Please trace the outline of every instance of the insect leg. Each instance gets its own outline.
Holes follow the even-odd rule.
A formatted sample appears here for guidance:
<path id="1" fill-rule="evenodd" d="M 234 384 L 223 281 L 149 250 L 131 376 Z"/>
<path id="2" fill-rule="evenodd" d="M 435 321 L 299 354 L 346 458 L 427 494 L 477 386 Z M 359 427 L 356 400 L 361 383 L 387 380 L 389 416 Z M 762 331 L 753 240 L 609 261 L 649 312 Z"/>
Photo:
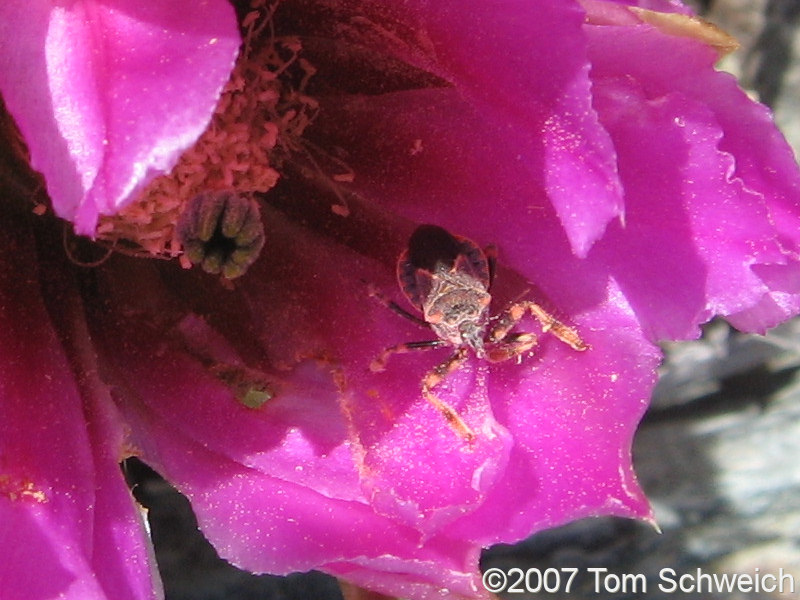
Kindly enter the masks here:
<path id="1" fill-rule="evenodd" d="M 484 249 L 484 253 L 487 260 L 489 272 L 489 291 L 491 291 L 491 286 L 493 282 L 496 275 L 497 259 L 497 249 L 495 245 L 489 245 Z"/>
<path id="2" fill-rule="evenodd" d="M 449 345 L 449 343 L 440 339 L 435 340 L 430 340 L 404 343 L 389 347 L 383 350 L 380 355 L 371 362 L 370 369 L 373 373 L 383 371 L 390 356 L 394 354 L 400 354 L 418 350 L 427 350 Z"/>
<path id="3" fill-rule="evenodd" d="M 585 342 L 581 339 L 578 333 L 574 328 L 570 327 L 559 321 L 536 303 L 529 301 L 521 303 L 541 323 L 543 332 L 551 332 L 560 340 L 576 350 L 581 351 L 586 350 L 588 347 Z"/>
<path id="4" fill-rule="evenodd" d="M 424 320 L 409 312 L 393 301 L 387 298 L 377 290 L 371 287 L 369 291 L 369 295 L 400 316 L 415 323 L 416 324 L 426 328 L 430 328 L 430 324 Z"/>
<path id="5" fill-rule="evenodd" d="M 499 317 L 488 335 L 488 342 L 496 345 L 487 352 L 487 358 L 493 362 L 503 361 L 518 355 L 534 347 L 538 341 L 533 333 L 511 333 L 512 330 L 528 311 L 540 322 L 544 332 L 550 332 L 560 340 L 576 350 L 585 350 L 587 346 L 580 337 L 576 330 L 559 321 L 536 303 L 529 301 L 521 301 L 513 304 Z"/>
<path id="6" fill-rule="evenodd" d="M 486 358 L 491 362 L 501 362 L 518 356 L 530 350 L 536 346 L 538 342 L 537 337 L 532 333 L 510 333 L 502 338 L 494 345 L 488 348 L 486 352 Z"/>
<path id="7" fill-rule="evenodd" d="M 500 362 L 518 356 L 534 347 L 538 343 L 535 335 L 531 333 L 511 333 L 512 328 L 522 319 L 526 311 L 522 303 L 515 303 L 510 306 L 498 319 L 488 335 L 488 341 L 494 345 L 487 350 L 487 359 L 493 362 Z"/>
<path id="8" fill-rule="evenodd" d="M 450 374 L 459 369 L 467 359 L 468 353 L 466 348 L 459 348 L 450 357 L 426 374 L 422 381 L 422 393 L 426 400 L 442 414 L 452 429 L 460 436 L 468 442 L 472 442 L 475 437 L 474 433 L 453 408 L 436 396 L 432 390 Z"/>
<path id="9" fill-rule="evenodd" d="M 488 342 L 493 343 L 503 342 L 508 337 L 509 333 L 525 315 L 526 309 L 523 302 L 519 302 L 511 305 L 499 316 L 495 324 L 490 331 L 488 335 Z"/>

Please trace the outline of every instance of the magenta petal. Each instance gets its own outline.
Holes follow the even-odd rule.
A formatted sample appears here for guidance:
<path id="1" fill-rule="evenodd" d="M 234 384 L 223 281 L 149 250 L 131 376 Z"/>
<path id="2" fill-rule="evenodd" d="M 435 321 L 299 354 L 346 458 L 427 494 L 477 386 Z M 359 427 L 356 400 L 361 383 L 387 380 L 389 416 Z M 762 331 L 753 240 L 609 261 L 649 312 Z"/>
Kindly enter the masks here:
<path id="1" fill-rule="evenodd" d="M 431 363 L 444 357 L 409 356 L 402 370 L 378 374 L 369 372 L 369 364 L 389 342 L 426 333 L 394 315 L 370 296 L 365 281 L 385 281 L 390 274 L 356 258 L 350 250 L 321 242 L 303 230 L 280 222 L 280 216 L 267 212 L 273 248 L 270 258 L 255 265 L 256 275 L 243 282 L 244 305 L 231 304 L 228 293 L 209 284 L 196 291 L 214 307 L 213 321 L 206 323 L 199 317 L 183 317 L 170 335 L 185 340 L 181 346 L 167 345 L 158 355 L 131 353 L 132 349 L 149 347 L 153 343 L 139 321 L 114 320 L 99 326 L 109 345 L 105 353 L 116 365 L 116 374 L 150 406 L 149 411 L 210 449 L 258 471 L 350 501 L 368 502 L 373 510 L 403 524 L 415 527 L 422 536 L 461 516 L 465 510 L 478 504 L 503 465 L 508 439 L 502 431 L 496 431 L 487 400 L 476 395 L 461 399 L 464 416 L 481 436 L 471 452 L 463 452 L 463 443 L 448 426 L 443 417 L 420 397 L 419 382 Z M 212 341 L 215 360 L 238 364 L 258 364 L 277 379 L 278 396 L 257 412 L 246 408 L 231 397 L 230 391 L 208 372 L 201 361 L 185 349 L 202 339 L 205 353 Z M 137 314 L 137 298 L 129 298 L 130 279 L 111 282 L 107 297 L 115 298 L 121 313 Z M 139 284 L 166 303 L 171 294 L 185 295 L 193 284 L 183 281 L 172 290 Z M 336 303 L 330 303 L 330 291 L 336 289 L 342 296 Z M 183 398 L 192 397 L 192 410 L 188 414 Z M 223 335 L 237 343 L 225 345 L 219 340 Z M 331 372 L 341 381 L 339 390 L 331 379 Z M 272 372 L 277 364 L 285 364 L 284 371 Z M 286 270 L 284 265 L 298 265 L 298 270 Z M 466 396 L 472 386 L 462 385 Z M 444 470 L 456 475 L 442 478 Z"/>
<path id="2" fill-rule="evenodd" d="M 699 325 L 715 315 L 735 312 L 756 303 L 768 290 L 751 268 L 753 263 L 781 263 L 784 258 L 761 198 L 741 185 L 741 181 L 728 179 L 734 164 L 731 155 L 719 151 L 718 145 L 723 133 L 706 107 L 680 95 L 672 95 L 652 100 L 643 99 L 638 90 L 623 82 L 596 85 L 597 103 L 614 138 L 626 191 L 628 209 L 625 226 L 613 228 L 597 249 L 612 266 L 620 285 L 653 339 L 677 339 L 697 336 Z M 645 154 L 649 157 L 647 171 L 637 167 Z"/>
<path id="3" fill-rule="evenodd" d="M 382 305 L 358 302 L 364 287 L 358 275 L 375 276 L 357 261 L 345 263 L 354 277 L 345 278 L 330 266 L 342 263 L 342 249 L 319 250 L 316 240 L 298 237 L 298 229 L 284 225 L 269 231 L 276 248 L 273 260 L 257 263 L 253 283 L 266 282 L 267 290 L 248 290 L 244 297 L 233 297 L 209 279 L 195 278 L 191 274 L 169 275 L 174 287 L 158 288 L 158 279 L 131 272 L 121 279 L 106 275 L 107 296 L 120 311 L 93 317 L 106 359 L 104 369 L 119 390 L 126 390 L 119 403 L 146 458 L 190 497 L 204 533 L 224 557 L 252 571 L 278 573 L 317 568 L 343 575 L 368 565 L 387 570 L 373 574 L 375 586 L 393 594 L 401 589 L 416 589 L 415 597 L 422 598 L 444 585 L 471 598 L 477 594 L 477 551 L 473 544 L 425 543 L 423 534 L 407 522 L 418 523 L 413 506 L 384 515 L 373 507 L 363 479 L 367 475 L 358 435 L 366 437 L 370 431 L 353 432 L 347 418 L 349 395 L 375 403 L 375 398 L 354 387 L 344 396 L 331 381 L 332 373 L 364 371 L 365 358 L 378 352 L 379 337 L 361 351 L 359 347 L 375 333 L 372 329 L 341 328 L 343 312 L 367 308 L 367 322 L 387 317 Z M 281 393 L 258 410 L 246 408 L 186 349 L 201 341 L 217 360 L 268 368 L 271 359 L 289 361 L 276 376 Z M 152 302 L 163 302 L 166 310 L 178 298 L 205 298 L 198 310 L 214 308 L 205 319 L 193 314 L 179 319 L 167 335 L 149 340 L 154 321 L 142 310 Z M 438 438 L 457 444 L 440 415 L 425 416 Z M 341 310 L 320 293 L 336 280 L 346 305 Z M 314 261 L 306 271 L 285 270 L 288 259 L 296 252 Z M 386 408 L 402 408 L 414 398 L 399 399 L 382 387 Z M 132 282 L 154 294 L 144 303 L 127 293 Z M 418 449 L 410 457 L 399 452 L 383 464 L 402 463 L 428 456 Z M 454 465 L 449 469 L 459 473 L 451 485 L 473 486 L 469 471 L 463 484 L 465 467 Z M 379 433 L 391 425 L 391 419 L 369 410 Z M 319 355 L 291 367 L 289 356 Z M 407 486 L 414 474 L 408 471 L 396 483 Z M 339 356 L 345 364 L 339 367 L 333 356 Z M 269 213 L 268 223 L 274 223 L 276 215 Z M 169 315 L 165 309 L 155 320 Z"/>
<path id="4" fill-rule="evenodd" d="M 761 331 L 800 310 L 796 233 L 800 179 L 791 150 L 772 123 L 767 109 L 748 99 L 730 76 L 713 70 L 714 51 L 696 41 L 665 35 L 646 24 L 630 27 L 588 26 L 597 108 L 614 141 L 626 194 L 626 224 L 611 231 L 605 249 L 622 286 L 649 334 L 656 338 L 684 338 L 698 335 L 698 325 L 715 314 L 734 315 L 737 326 Z M 647 168 L 642 168 L 643 155 L 647 157 Z"/>
<path id="5" fill-rule="evenodd" d="M 59 2 L 7 0 L 0 7 L 0 90 L 29 147 L 34 168 L 43 173 L 57 214 L 74 222 L 79 233 L 92 234 L 99 214 L 112 214 L 126 204 L 150 178 L 171 168 L 183 150 L 190 146 L 207 125 L 221 89 L 228 77 L 240 43 L 233 8 L 223 0 L 211 0 L 190 8 L 177 3 L 132 0 Z"/>
<path id="6" fill-rule="evenodd" d="M 582 257 L 603 233 L 608 222 L 620 216 L 624 209 L 613 148 L 592 107 L 586 42 L 582 27 L 584 15 L 577 2 L 545 0 L 532 3 L 522 0 L 501 3 L 471 3 L 467 11 L 462 1 L 440 0 L 436 2 L 405 2 L 392 19 L 425 33 L 411 42 L 420 46 L 414 51 L 389 43 L 386 39 L 359 41 L 423 67 L 450 81 L 464 95 L 486 125 L 483 135 L 463 140 L 490 153 L 511 147 L 517 167 L 544 189 L 546 198 L 527 195 L 528 202 L 548 201 L 553 204 L 576 254 Z"/>
<path id="7" fill-rule="evenodd" d="M 352 580 L 350 573 L 366 567 L 370 571 L 373 588 L 399 597 L 409 590 L 416 590 L 415 599 L 434 598 L 440 586 L 448 586 L 451 593 L 480 598 L 476 568 L 477 553 L 475 548 L 466 544 L 440 543 L 419 544 L 418 532 L 375 513 L 365 501 L 344 501 L 319 492 L 306 485 L 298 485 L 226 459 L 154 421 L 145 420 L 134 423 L 148 436 L 145 444 L 151 457 L 157 457 L 168 476 L 191 500 L 201 528 L 223 557 L 248 570 L 281 574 L 314 568 Z"/>
<path id="8" fill-rule="evenodd" d="M 659 12 L 686 14 L 693 14 L 689 7 L 683 4 L 682 0 L 581 0 L 581 4 L 588 5 L 617 4 L 636 7 Z"/>
<path id="9" fill-rule="evenodd" d="M 103 340 L 106 368 L 116 389 L 127 390 L 120 405 L 146 458 L 192 499 L 202 530 L 224 557 L 250 570 L 280 573 L 315 567 L 396 596 L 435 598 L 441 587 L 465 597 L 483 597 L 477 581 L 477 557 L 481 545 L 525 536 L 531 529 L 598 512 L 646 517 L 650 512 L 632 476 L 629 454 L 632 432 L 645 404 L 658 355 L 642 338 L 616 290 L 610 290 L 609 302 L 579 320 L 593 349 L 582 355 L 546 339 L 539 359 L 526 366 L 473 364 L 458 376 L 446 398 L 452 402 L 464 391 L 463 415 L 483 439 L 470 451 L 419 396 L 418 380 L 436 357 L 404 356 L 384 373 L 370 373 L 366 367 L 387 340 L 404 339 L 415 331 L 381 305 L 368 303 L 362 279 L 382 281 L 388 277 L 337 246 L 316 247 L 320 242 L 293 225 L 275 225 L 278 215 L 267 213 L 274 250 L 270 260 L 255 264 L 257 276 L 243 283 L 243 299 L 210 285 L 202 296 L 208 317 L 186 316 L 160 342 L 148 341 L 151 318 L 141 311 L 152 301 L 126 293 L 132 283 L 166 302 L 193 290 L 192 276 L 169 277 L 175 287 L 162 289 L 129 276 L 109 288 L 119 313 L 92 318 Z M 203 340 L 219 359 L 268 367 L 271 356 L 320 356 L 283 370 L 282 393 L 257 410 L 245 408 L 187 352 L 193 340 Z M 523 248 L 545 261 L 570 250 L 564 240 L 553 251 L 551 241 L 563 233 L 551 214 L 548 231 L 539 228 L 536 244 Z M 492 409 L 519 438 L 515 441 L 489 416 L 471 411 L 489 399 Z M 334 282 L 340 294 L 334 304 L 326 296 Z M 234 343 L 224 343 L 222 333 L 239 332 Z"/>
<path id="10" fill-rule="evenodd" d="M 361 146 L 343 129 L 333 141 L 350 147 L 362 167 L 359 184 L 404 216 L 417 220 L 428 219 L 479 240 L 497 243 L 501 267 L 495 287 L 499 307 L 526 287 L 576 324 L 592 348 L 582 355 L 545 336 L 530 366 L 507 364 L 492 365 L 485 377 L 494 417 L 511 433 L 511 455 L 503 460 L 503 472 L 480 507 L 444 531 L 482 544 L 519 539 L 539 527 L 551 526 L 567 519 L 599 512 L 647 517 L 650 510 L 634 480 L 629 454 L 633 432 L 645 407 L 660 355 L 642 334 L 634 314 L 613 279 L 609 279 L 604 259 L 595 260 L 593 251 L 585 261 L 574 259 L 555 215 L 545 206 L 530 206 L 519 190 L 536 189 L 505 152 L 495 151 L 490 169 L 482 168 L 488 158 L 464 142 L 464 135 L 480 136 L 485 126 L 445 90 L 398 93 L 364 103 L 338 104 L 343 115 L 334 122 L 360 122 L 370 134 L 364 138 L 381 143 Z M 427 131 L 422 152 L 409 156 L 413 132 Z M 447 175 L 458 164 L 458 178 Z M 493 194 L 494 203 L 486 204 L 487 195 Z M 370 161 L 377 152 L 382 160 Z"/>
<path id="11" fill-rule="evenodd" d="M 633 434 L 647 406 L 661 354 L 638 331 L 629 309 L 620 303 L 623 294 L 611 287 L 608 300 L 581 318 L 581 330 L 591 347 L 587 353 L 579 355 L 555 344 L 548 345 L 535 369 L 523 373 L 520 382 L 513 366 L 509 365 L 493 379 L 492 397 L 506 400 L 496 407 L 497 417 L 508 429 L 514 441 L 511 457 L 503 479 L 496 485 L 481 507 L 448 530 L 449 535 L 461 535 L 484 546 L 502 541 L 512 543 L 542 529 L 585 516 L 608 514 L 652 520 L 651 508 L 636 481 L 630 457 Z"/>
<path id="12" fill-rule="evenodd" d="M 37 254 L 24 226 L 6 213 L 4 235 L 0 247 L 3 256 L 14 256 L 18 260 L 0 262 L 0 330 L 3 336 L 0 345 L 0 476 L 0 541 L 5 553 L 0 565 L 3 597 L 41 599 L 58 597 L 73 600 L 153 600 L 160 597 L 160 587 L 142 518 L 131 497 L 118 466 L 122 449 L 122 428 L 103 385 L 97 388 L 92 398 L 81 394 L 90 388 L 86 379 L 83 391 L 77 388 L 72 367 L 50 325 L 50 318 L 40 299 L 33 258 Z"/>
<path id="13" fill-rule="evenodd" d="M 316 567 L 391 594 L 433 598 L 441 587 L 467 597 L 482 597 L 477 581 L 477 557 L 481 545 L 518 539 L 536 529 L 593 513 L 649 517 L 649 509 L 632 475 L 629 452 L 632 436 L 650 390 L 658 354 L 639 329 L 633 314 L 601 262 L 575 258 L 556 214 L 548 204 L 532 208 L 518 190 L 539 190 L 502 149 L 492 154 L 491 169 L 472 168 L 487 162 L 487 156 L 465 139 L 489 129 L 451 89 L 390 94 L 366 102 L 339 103 L 348 136 L 358 130 L 363 147 L 350 143 L 363 195 L 382 210 L 367 212 L 378 222 L 350 229 L 347 244 L 299 225 L 271 207 L 263 212 L 270 248 L 232 292 L 200 273 L 176 272 L 171 265 L 149 264 L 114 270 L 112 261 L 97 270 L 103 297 L 115 311 L 99 308 L 91 320 L 109 376 L 144 457 L 191 497 L 204 532 L 226 558 L 254 571 L 283 572 Z M 387 345 L 430 337 L 430 333 L 401 318 L 368 296 L 371 285 L 400 302 L 393 266 L 412 226 L 407 218 L 433 220 L 484 243 L 497 242 L 502 262 L 496 292 L 497 309 L 521 294 L 531 294 L 580 329 L 592 349 L 580 354 L 545 333 L 534 356 L 493 366 L 473 359 L 439 391 L 479 436 L 470 448 L 420 395 L 422 376 L 447 356 L 447 350 L 394 356 L 384 372 L 372 373 L 368 366 Z M 257 410 L 244 407 L 208 367 L 221 362 L 260 370 L 274 378 L 277 395 Z M 490 192 L 505 208 L 488 219 L 484 200 Z M 422 153 L 409 155 L 416 130 L 427 132 Z M 462 178 L 447 177 L 455 163 Z M 522 329 L 539 330 L 526 318 Z M 425 168 L 408 168 L 416 160 Z"/>

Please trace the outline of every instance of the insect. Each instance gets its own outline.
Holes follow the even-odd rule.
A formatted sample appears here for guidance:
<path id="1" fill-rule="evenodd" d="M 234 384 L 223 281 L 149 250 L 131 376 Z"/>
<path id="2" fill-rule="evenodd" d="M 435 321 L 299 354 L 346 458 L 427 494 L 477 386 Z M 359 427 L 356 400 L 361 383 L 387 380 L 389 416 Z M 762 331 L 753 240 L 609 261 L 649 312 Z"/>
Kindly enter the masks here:
<path id="1" fill-rule="evenodd" d="M 385 349 L 371 364 L 372 372 L 383 371 L 391 354 L 452 346 L 453 353 L 424 376 L 421 382 L 423 397 L 441 412 L 452 428 L 467 441 L 473 441 L 475 434 L 452 407 L 435 395 L 434 388 L 465 364 L 471 351 L 480 359 L 498 362 L 518 357 L 538 344 L 534 333 L 511 331 L 528 312 L 539 321 L 543 332 L 549 332 L 578 352 L 588 348 L 575 329 L 562 323 L 533 301 L 525 300 L 515 302 L 499 315 L 490 316 L 491 288 L 496 273 L 496 251 L 493 245 L 483 250 L 471 240 L 450 233 L 439 226 L 426 224 L 418 227 L 410 237 L 407 249 L 402 252 L 397 262 L 397 277 L 401 290 L 413 307 L 422 314 L 421 318 L 374 292 L 375 296 L 394 312 L 436 333 L 436 339 L 399 344 Z"/>
<path id="2" fill-rule="evenodd" d="M 230 191 L 207 191 L 197 195 L 189 203 L 179 219 L 177 226 L 178 235 L 184 247 L 185 254 L 191 263 L 198 264 L 208 273 L 221 274 L 229 280 L 243 275 L 258 257 L 264 245 L 265 237 L 258 204 L 251 196 Z"/>

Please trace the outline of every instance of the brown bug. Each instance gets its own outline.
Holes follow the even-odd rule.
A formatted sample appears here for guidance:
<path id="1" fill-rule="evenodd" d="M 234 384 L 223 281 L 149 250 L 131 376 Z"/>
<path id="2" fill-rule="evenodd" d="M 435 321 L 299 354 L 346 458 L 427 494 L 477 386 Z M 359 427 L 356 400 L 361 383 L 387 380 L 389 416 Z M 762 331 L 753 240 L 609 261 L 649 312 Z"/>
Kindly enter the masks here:
<path id="1" fill-rule="evenodd" d="M 582 351 L 587 348 L 575 329 L 563 324 L 536 303 L 524 300 L 515 302 L 499 315 L 490 318 L 489 310 L 491 299 L 490 290 L 496 271 L 496 250 L 491 246 L 484 250 L 467 238 L 455 235 L 436 225 L 420 225 L 411 235 L 407 249 L 402 252 L 397 262 L 397 278 L 402 291 L 409 301 L 424 316 L 420 318 L 393 302 L 374 294 L 393 311 L 422 326 L 433 330 L 438 339 L 399 344 L 385 349 L 371 364 L 371 371 L 383 371 L 391 354 L 450 346 L 455 348 L 454 353 L 426 374 L 421 383 L 423 396 L 442 413 L 453 429 L 468 441 L 472 441 L 475 435 L 453 408 L 437 397 L 432 390 L 465 363 L 471 350 L 478 358 L 498 362 L 517 357 L 536 346 L 538 337 L 532 333 L 511 332 L 528 311 L 541 323 L 543 332 L 550 332 L 575 350 Z"/>

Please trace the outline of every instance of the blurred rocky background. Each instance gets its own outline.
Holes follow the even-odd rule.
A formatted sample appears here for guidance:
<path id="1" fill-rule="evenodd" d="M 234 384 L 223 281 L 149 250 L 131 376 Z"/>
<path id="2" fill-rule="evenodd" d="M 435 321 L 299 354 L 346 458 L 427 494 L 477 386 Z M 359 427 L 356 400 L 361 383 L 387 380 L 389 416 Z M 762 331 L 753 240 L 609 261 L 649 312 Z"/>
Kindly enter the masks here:
<path id="1" fill-rule="evenodd" d="M 484 554 L 483 566 L 551 568 L 574 567 L 581 569 L 570 594 L 541 594 L 537 597 L 590 599 L 673 598 L 683 594 L 658 590 L 659 572 L 668 567 L 677 574 L 716 573 L 778 573 L 781 568 L 800 582 L 800 326 L 797 320 L 781 326 L 764 337 L 740 334 L 719 321 L 709 324 L 701 341 L 665 345 L 667 358 L 652 405 L 635 438 L 634 460 L 641 484 L 652 501 L 662 534 L 641 523 L 615 518 L 588 519 L 538 534 L 514 547 L 495 547 Z M 335 580 L 317 573 L 278 577 L 249 575 L 220 561 L 198 531 L 187 501 L 143 465 L 132 463 L 126 466 L 138 500 L 147 507 L 167 600 L 342 600 Z M 800 142 L 800 0 L 694 0 L 695 10 L 739 38 L 742 47 L 720 65 L 735 75 L 752 94 L 774 110 L 776 120 L 797 152 Z M 789 597 L 762 592 L 740 593 L 690 594 L 696 598 L 741 600 Z M 612 576 L 607 589 L 596 590 L 587 568 L 605 567 Z M 621 578 L 623 574 L 641 574 L 646 578 L 647 594 L 643 593 L 641 581 Z M 534 598 L 534 594 L 517 593 L 504 596 L 517 599 Z"/>

